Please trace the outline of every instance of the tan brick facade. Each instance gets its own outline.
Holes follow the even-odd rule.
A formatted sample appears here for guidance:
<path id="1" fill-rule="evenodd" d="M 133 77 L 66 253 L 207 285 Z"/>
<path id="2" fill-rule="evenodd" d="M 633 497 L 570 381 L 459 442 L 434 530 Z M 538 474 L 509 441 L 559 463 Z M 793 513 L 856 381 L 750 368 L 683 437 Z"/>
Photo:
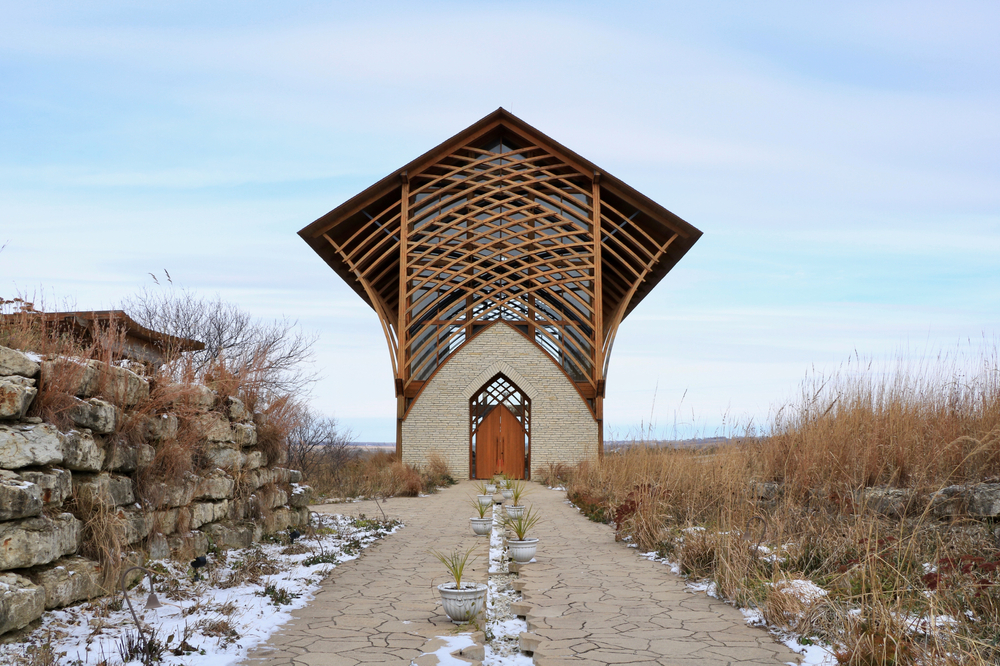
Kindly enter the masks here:
<path id="1" fill-rule="evenodd" d="M 424 387 L 402 425 L 403 462 L 424 465 L 428 455 L 436 451 L 446 460 L 455 479 L 469 478 L 469 401 L 497 372 L 502 372 L 531 399 L 531 472 L 552 462 L 573 463 L 598 456 L 598 425 L 591 412 L 572 383 L 551 357 L 509 325 L 499 322 L 482 331 L 451 356 Z"/>

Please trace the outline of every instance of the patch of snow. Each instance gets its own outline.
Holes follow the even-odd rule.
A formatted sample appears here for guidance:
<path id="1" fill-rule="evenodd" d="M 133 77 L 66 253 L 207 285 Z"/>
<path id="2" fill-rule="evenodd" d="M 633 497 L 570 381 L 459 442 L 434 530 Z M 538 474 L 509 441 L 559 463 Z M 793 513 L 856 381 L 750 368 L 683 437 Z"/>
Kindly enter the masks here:
<path id="1" fill-rule="evenodd" d="M 186 562 L 163 560 L 152 563 L 155 568 L 167 571 L 154 577 L 162 608 L 145 610 L 145 603 L 149 590 L 146 578 L 129 591 L 129 597 L 148 634 L 150 627 L 169 649 L 180 648 L 183 642 L 192 649 L 177 656 L 166 650 L 161 663 L 170 666 L 225 666 L 242 661 L 250 649 L 264 642 L 290 618 L 293 610 L 303 607 L 311 600 L 327 574 L 340 563 L 358 558 L 362 549 L 403 527 L 359 528 L 349 516 L 311 514 L 317 532 L 302 535 L 293 547 L 275 543 L 260 544 L 254 549 L 241 549 L 208 556 L 211 564 L 196 582 Z M 63 664 L 78 660 L 83 664 L 119 661 L 118 642 L 127 632 L 135 635 L 136 627 L 126 604 L 116 611 L 113 597 L 45 613 L 39 627 L 17 643 L 0 644 L 0 663 L 10 663 L 15 655 L 22 654 L 30 644 L 39 645 L 49 642 Z M 251 553 L 260 552 L 267 563 L 275 566 L 276 573 L 260 576 L 259 583 L 241 582 L 225 589 L 211 583 L 229 580 Z M 307 565 L 309 558 L 328 560 Z"/>
<path id="2" fill-rule="evenodd" d="M 472 646 L 475 643 L 467 632 L 462 634 L 447 636 L 438 636 L 434 638 L 444 641 L 444 645 L 432 653 L 422 653 L 426 655 L 432 654 L 437 657 L 439 664 L 443 666 L 468 666 L 469 662 L 464 660 L 458 659 L 452 656 L 453 652 Z"/>
<path id="3" fill-rule="evenodd" d="M 827 591 L 808 579 L 790 579 L 766 584 L 777 590 L 794 597 L 803 603 L 810 604 L 827 595 Z"/>
<path id="4" fill-rule="evenodd" d="M 802 656 L 801 666 L 835 666 L 838 662 L 835 655 L 829 646 L 817 644 L 806 645 L 799 642 L 800 637 L 793 635 L 781 638 L 782 642 L 792 650 Z M 794 666 L 794 662 L 786 662 Z"/>

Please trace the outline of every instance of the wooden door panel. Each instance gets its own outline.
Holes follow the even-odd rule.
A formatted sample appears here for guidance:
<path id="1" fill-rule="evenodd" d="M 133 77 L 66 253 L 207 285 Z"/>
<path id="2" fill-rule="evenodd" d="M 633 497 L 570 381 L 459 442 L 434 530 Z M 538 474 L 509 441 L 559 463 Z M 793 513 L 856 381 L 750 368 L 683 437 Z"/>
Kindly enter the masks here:
<path id="1" fill-rule="evenodd" d="M 523 427 L 517 417 L 504 406 L 500 411 L 501 434 L 498 455 L 498 470 L 511 478 L 524 479 L 525 445 L 525 435 Z"/>
<path id="2" fill-rule="evenodd" d="M 479 425 L 476 436 L 476 465 L 475 476 L 479 479 L 490 479 L 495 472 L 498 446 L 501 435 L 501 412 L 506 410 L 494 408 L 483 420 Z"/>

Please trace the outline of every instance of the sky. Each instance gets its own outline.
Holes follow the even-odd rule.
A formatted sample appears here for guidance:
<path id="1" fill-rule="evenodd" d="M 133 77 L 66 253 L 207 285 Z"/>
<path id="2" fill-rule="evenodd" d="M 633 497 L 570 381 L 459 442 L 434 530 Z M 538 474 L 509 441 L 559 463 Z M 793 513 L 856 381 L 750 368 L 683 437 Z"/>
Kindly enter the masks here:
<path id="1" fill-rule="evenodd" d="M 317 336 L 312 405 L 364 441 L 394 441 L 395 403 L 390 361 L 376 315 L 296 235 L 297 230 L 501 105 L 704 231 L 703 238 L 622 324 L 611 360 L 605 408 L 606 438 L 622 438 L 641 429 L 660 438 L 725 435 L 735 424 L 760 423 L 794 395 L 807 373 L 834 370 L 853 356 L 910 359 L 997 337 L 1000 321 L 1000 5 L 992 2 L 714 2 L 680 3 L 538 2 L 293 2 L 0 2 L 0 297 L 24 296 L 81 309 L 109 309 L 143 288 L 160 289 L 149 274 L 169 271 L 175 287 L 228 300 L 264 319 L 289 317 Z"/>

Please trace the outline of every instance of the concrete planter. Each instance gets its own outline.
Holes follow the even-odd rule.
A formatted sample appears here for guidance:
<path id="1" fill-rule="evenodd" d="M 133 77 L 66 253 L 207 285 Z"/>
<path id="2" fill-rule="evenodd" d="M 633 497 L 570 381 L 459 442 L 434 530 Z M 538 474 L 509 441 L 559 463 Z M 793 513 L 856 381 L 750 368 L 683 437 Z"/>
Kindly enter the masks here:
<path id="1" fill-rule="evenodd" d="M 476 518 L 474 517 L 470 519 L 473 531 L 476 535 L 481 536 L 490 534 L 492 526 L 492 518 Z"/>
<path id="2" fill-rule="evenodd" d="M 539 539 L 537 538 L 528 538 L 522 541 L 514 540 L 507 540 L 508 552 L 511 558 L 516 562 L 520 564 L 530 562 L 535 556 Z"/>
<path id="3" fill-rule="evenodd" d="M 495 484 L 488 484 L 486 490 L 487 488 L 487 492 L 491 495 L 496 493 L 497 487 Z"/>
<path id="4" fill-rule="evenodd" d="M 478 500 L 481 506 L 490 506 L 493 501 L 492 495 L 477 495 Z"/>
<path id="5" fill-rule="evenodd" d="M 506 511 L 508 516 L 513 519 L 519 518 L 524 512 L 526 507 L 522 505 L 517 506 L 510 505 L 506 507 Z"/>
<path id="6" fill-rule="evenodd" d="M 463 624 L 472 620 L 483 611 L 487 589 L 487 585 L 480 583 L 463 583 L 461 589 L 457 589 L 454 582 L 437 585 L 445 612 L 454 624 Z"/>
<path id="7" fill-rule="evenodd" d="M 505 500 L 509 500 L 513 498 L 513 491 L 509 489 L 505 488 L 500 491 L 502 495 Z"/>

